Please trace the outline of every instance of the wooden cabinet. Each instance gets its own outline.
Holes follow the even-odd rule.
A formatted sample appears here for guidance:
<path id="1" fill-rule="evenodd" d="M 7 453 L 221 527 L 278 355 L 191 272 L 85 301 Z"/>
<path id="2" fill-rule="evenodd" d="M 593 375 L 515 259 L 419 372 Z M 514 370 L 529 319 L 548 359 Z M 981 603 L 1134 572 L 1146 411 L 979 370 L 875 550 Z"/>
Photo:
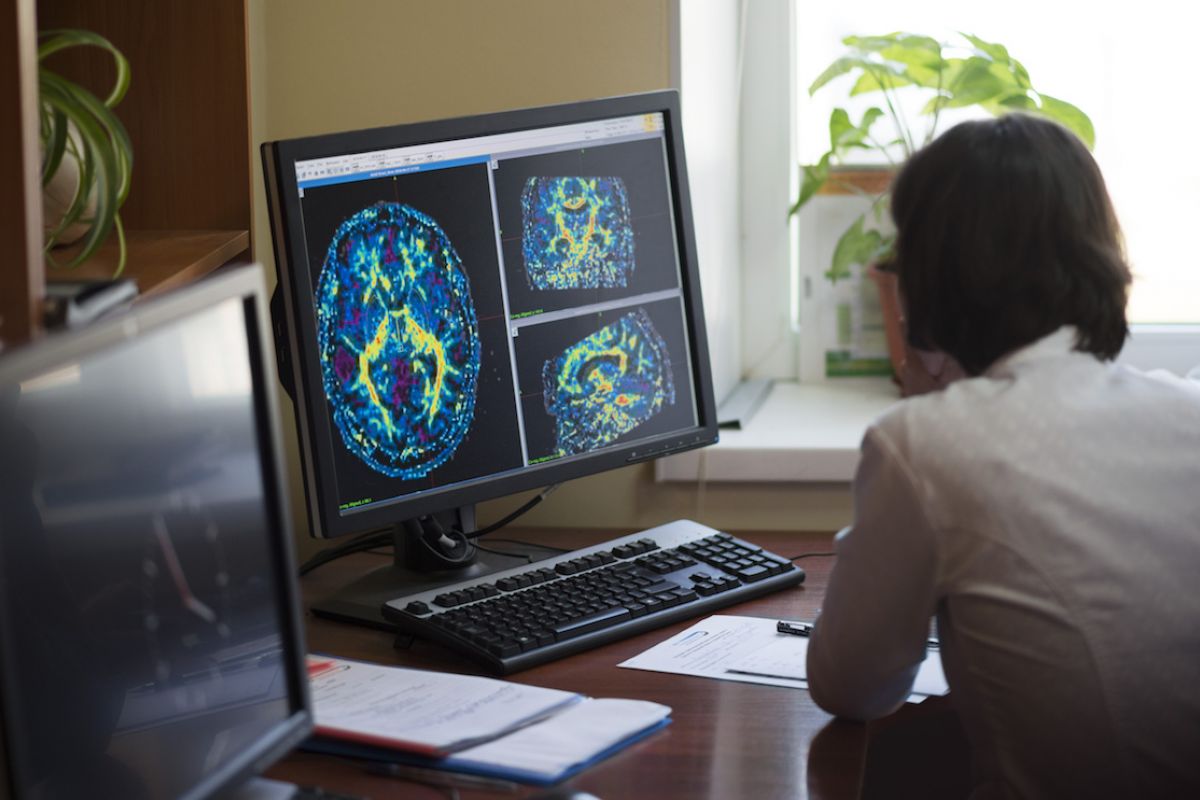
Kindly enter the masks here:
<path id="1" fill-rule="evenodd" d="M 0 340 L 11 343 L 36 335 L 45 280 L 108 277 L 112 272 L 117 247 L 111 240 L 98 255 L 74 272 L 46 268 L 41 253 L 40 173 L 38 160 L 36 30 L 87 28 L 108 38 L 129 58 L 132 76 L 130 90 L 116 111 L 130 133 L 134 154 L 132 187 L 122 213 L 129 251 L 125 275 L 136 278 L 143 295 L 163 291 L 229 262 L 249 259 L 252 205 L 246 0 L 205 0 L 201 2 L 163 2 L 159 0 L 4 0 L 0 25 L 0 103 L 5 110 L 0 126 L 0 235 L 13 246 L 0 265 Z M 76 48 L 52 57 L 53 68 L 103 95 L 111 85 L 112 71 L 107 55 L 93 48 Z"/>

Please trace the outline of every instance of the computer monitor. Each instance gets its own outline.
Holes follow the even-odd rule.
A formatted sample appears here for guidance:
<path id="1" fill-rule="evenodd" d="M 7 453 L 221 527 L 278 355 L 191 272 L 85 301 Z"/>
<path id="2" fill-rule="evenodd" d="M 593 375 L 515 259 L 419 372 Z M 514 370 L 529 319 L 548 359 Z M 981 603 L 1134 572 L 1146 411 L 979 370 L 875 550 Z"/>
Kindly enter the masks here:
<path id="1" fill-rule="evenodd" d="M 281 364 L 295 402 L 311 532 L 325 539 L 390 528 L 406 561 L 364 577 L 316 612 L 384 626 L 378 607 L 401 592 L 422 589 L 452 568 L 458 580 L 488 570 L 461 534 L 472 532 L 474 503 L 713 443 L 717 429 L 676 92 L 668 91 L 266 143 L 263 156 L 279 278 Z"/>
<path id="2" fill-rule="evenodd" d="M 236 269 L 73 332 L 52 335 L 0 357 L 0 735 L 0 796 L 31 800 L 87 797 L 204 798 L 264 785 L 252 778 L 300 741 L 311 728 L 304 655 L 276 421 L 275 376 L 261 269 Z"/>

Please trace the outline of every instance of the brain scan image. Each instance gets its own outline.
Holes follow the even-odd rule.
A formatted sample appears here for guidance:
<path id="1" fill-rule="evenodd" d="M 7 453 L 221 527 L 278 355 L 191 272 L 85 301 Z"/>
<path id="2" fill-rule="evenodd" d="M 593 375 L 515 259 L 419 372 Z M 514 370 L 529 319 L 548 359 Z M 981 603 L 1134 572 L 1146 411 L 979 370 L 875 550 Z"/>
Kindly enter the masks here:
<path id="1" fill-rule="evenodd" d="M 480 364 L 478 324 L 467 277 L 459 257 L 440 224 L 427 215 L 403 203 L 382 203 L 363 209 L 341 223 L 330 242 L 316 291 L 318 338 L 324 389 L 345 448 L 374 470 L 388 476 L 407 479 L 422 477 L 452 458 L 472 422 Z"/>
<path id="2" fill-rule="evenodd" d="M 644 310 L 639 309 L 626 315 L 565 349 L 557 358 L 546 361 L 543 368 L 544 407 L 556 420 L 556 455 L 563 456 L 589 451 L 608 444 L 650 419 L 676 400 L 670 360 L 665 343 Z"/>
<path id="3" fill-rule="evenodd" d="M 618 177 L 531 177 L 526 181 L 521 200 L 523 227 L 522 247 L 526 278 L 532 290 L 624 288 L 635 266 L 632 227 L 625 183 Z"/>

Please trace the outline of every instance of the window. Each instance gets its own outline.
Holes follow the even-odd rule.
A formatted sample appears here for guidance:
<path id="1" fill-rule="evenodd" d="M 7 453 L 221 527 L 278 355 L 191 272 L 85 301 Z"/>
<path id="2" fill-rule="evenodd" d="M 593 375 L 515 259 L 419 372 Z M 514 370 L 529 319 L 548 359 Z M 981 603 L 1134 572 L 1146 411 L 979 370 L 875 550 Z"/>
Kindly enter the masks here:
<path id="1" fill-rule="evenodd" d="M 831 85 L 809 99 L 806 86 L 841 52 L 841 37 L 906 30 L 949 41 L 961 30 L 1004 45 L 1028 68 L 1035 87 L 1075 104 L 1091 116 L 1097 133 L 1094 154 L 1104 174 L 1125 234 L 1129 257 L 1136 276 L 1129 308 L 1130 320 L 1140 323 L 1200 323 L 1200 271 L 1183 235 L 1200 217 L 1200 159 L 1189 156 L 1186 140 L 1200 133 L 1200 106 L 1180 91 L 1177 78 L 1191 73 L 1192 53 L 1174 44 L 1173 24 L 1187 26 L 1177 4 L 1159 0 L 1118 6 L 1101 15 L 1084 3 L 1048 3 L 1043 0 L 1012 0 L 1001 7 L 936 0 L 902 6 L 882 0 L 862 0 L 851 6 L 806 6 L 797 15 L 795 46 L 798 77 L 797 123 L 801 161 L 814 161 L 828 146 L 827 120 L 839 90 Z"/>
<path id="2" fill-rule="evenodd" d="M 721 316 L 715 326 L 710 310 L 710 343 L 716 329 L 723 346 L 713 348 L 716 373 L 749 378 L 820 380 L 824 375 L 819 296 L 828 287 L 823 264 L 798 262 L 798 221 L 787 224 L 786 210 L 798 189 L 798 164 L 815 161 L 828 145 L 828 118 L 839 91 L 832 85 L 810 100 L 806 88 L 842 50 L 841 37 L 906 30 L 950 40 L 961 30 L 1004 45 L 1028 68 L 1035 86 L 1078 106 L 1091 116 L 1097 133 L 1095 155 L 1105 175 L 1123 227 L 1136 281 L 1129 312 L 1135 331 L 1121 358 L 1142 367 L 1165 367 L 1182 375 L 1200 364 L 1200 268 L 1185 235 L 1200 216 L 1200 159 L 1190 155 L 1189 139 L 1200 134 L 1200 108 L 1185 91 L 1190 51 L 1171 37 L 1189 21 L 1166 0 L 1152 0 L 1098 14 L 1090 3 L 1013 0 L 1001 6 L 974 6 L 943 0 L 904 5 L 878 0 L 862 0 L 852 5 L 798 3 L 793 0 L 724 0 L 716 4 L 675 1 L 671 5 L 677 21 L 675 77 L 681 87 L 685 112 L 701 102 L 710 104 L 709 121 L 737 114 L 739 217 L 730 220 L 728 205 L 704 224 L 723 226 L 726 245 L 732 227 L 741 242 L 737 265 L 729 263 L 727 247 L 717 258 L 697 231 L 702 260 L 720 276 L 713 282 L 705 275 L 706 308 L 711 295 L 720 294 Z M 859 431 L 873 415 L 869 401 L 878 386 L 856 390 L 852 378 L 810 387 L 789 387 L 768 403 L 786 403 L 797 428 L 865 402 Z M 730 139 L 717 148 L 693 147 L 694 135 L 712 135 L 713 125 L 686 121 L 693 198 L 711 195 L 715 184 L 705 180 L 699 158 L 719 159 Z M 708 453 L 708 471 L 716 476 L 721 455 L 747 456 L 761 447 L 732 435 Z M 798 444 L 797 449 L 857 454 L 857 438 L 849 433 L 834 446 Z M 770 450 L 788 450 L 789 431 L 774 431 Z M 813 479 L 780 467 L 776 480 Z M 677 478 L 705 472 L 680 467 Z M 737 304 L 729 302 L 732 288 L 741 294 Z M 688 18 L 708 15 L 707 25 Z M 738 76 L 732 92 L 726 78 Z M 713 82 L 713 70 L 726 76 Z"/>

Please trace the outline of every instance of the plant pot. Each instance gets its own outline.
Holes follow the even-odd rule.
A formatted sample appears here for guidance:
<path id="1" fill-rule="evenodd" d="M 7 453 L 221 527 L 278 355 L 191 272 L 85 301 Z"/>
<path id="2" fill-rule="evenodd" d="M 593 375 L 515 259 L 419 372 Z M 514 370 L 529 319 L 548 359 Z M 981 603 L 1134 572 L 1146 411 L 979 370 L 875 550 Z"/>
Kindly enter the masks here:
<path id="1" fill-rule="evenodd" d="M 74 144 L 74 151 L 70 146 L 65 150 L 57 169 L 42 189 L 43 217 L 43 236 L 47 242 L 58 228 L 74 201 L 80 185 L 81 171 L 78 158 L 75 154 L 82 147 L 74 123 L 68 123 L 68 133 Z M 86 235 L 91 226 L 90 220 L 95 217 L 97 201 L 97 189 L 94 184 L 88 196 L 85 209 L 81 219 L 90 221 L 77 221 L 57 232 L 53 239 L 52 246 L 59 247 L 73 244 Z"/>
<path id="2" fill-rule="evenodd" d="M 887 342 L 895 380 L 903 397 L 912 396 L 942 389 L 951 382 L 966 376 L 961 367 L 950 355 L 940 352 L 919 350 L 909 346 L 897 276 L 893 273 L 881 270 L 873 264 L 866 273 L 878 288 Z"/>

